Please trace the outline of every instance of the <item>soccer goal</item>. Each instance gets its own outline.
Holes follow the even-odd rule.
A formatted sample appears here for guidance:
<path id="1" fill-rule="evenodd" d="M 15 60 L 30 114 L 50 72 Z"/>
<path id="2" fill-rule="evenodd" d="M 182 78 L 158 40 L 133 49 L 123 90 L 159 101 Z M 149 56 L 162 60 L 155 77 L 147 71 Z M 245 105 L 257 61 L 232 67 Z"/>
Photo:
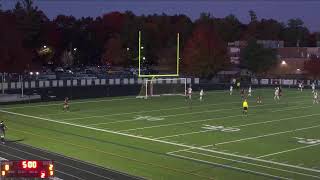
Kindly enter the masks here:
<path id="1" fill-rule="evenodd" d="M 147 99 L 148 97 L 163 96 L 171 96 L 176 95 L 185 96 L 186 94 L 187 82 L 186 78 L 155 78 L 151 79 L 148 79 L 144 81 L 141 87 L 140 92 L 137 98 L 143 98 Z"/>

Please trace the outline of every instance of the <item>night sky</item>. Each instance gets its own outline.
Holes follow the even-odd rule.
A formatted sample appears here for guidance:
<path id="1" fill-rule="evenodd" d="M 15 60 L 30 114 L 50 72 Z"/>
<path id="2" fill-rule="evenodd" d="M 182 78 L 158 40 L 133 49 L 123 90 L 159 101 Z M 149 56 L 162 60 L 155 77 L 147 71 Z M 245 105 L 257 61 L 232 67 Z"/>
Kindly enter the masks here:
<path id="1" fill-rule="evenodd" d="M 304 21 L 306 26 L 312 31 L 320 31 L 320 0 L 193 0 L 143 0 L 36 0 L 35 5 L 45 12 L 48 17 L 52 19 L 59 14 L 72 15 L 76 17 L 90 16 L 93 17 L 100 16 L 105 13 L 116 11 L 124 12 L 124 11 L 129 10 L 137 15 L 158 13 L 157 14 L 165 13 L 169 15 L 180 14 L 184 14 L 188 16 L 193 20 L 199 17 L 200 12 L 208 12 L 217 17 L 223 17 L 232 13 L 238 17 L 242 22 L 247 23 L 249 20 L 248 10 L 254 10 L 257 14 L 258 18 L 272 18 L 284 22 L 291 18 L 300 18 Z M 2 0 L 2 9 L 9 9 L 13 7 L 16 1 L 17 0 Z"/>

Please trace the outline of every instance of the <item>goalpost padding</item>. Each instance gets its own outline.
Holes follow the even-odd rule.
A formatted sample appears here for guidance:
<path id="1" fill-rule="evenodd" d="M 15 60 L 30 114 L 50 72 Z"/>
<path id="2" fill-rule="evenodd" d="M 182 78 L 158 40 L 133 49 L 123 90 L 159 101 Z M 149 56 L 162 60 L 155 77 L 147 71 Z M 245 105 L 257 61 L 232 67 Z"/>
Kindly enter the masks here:
<path id="1" fill-rule="evenodd" d="M 175 95 L 186 96 L 187 80 L 186 78 L 167 78 L 163 79 L 159 78 L 155 78 L 153 79 L 149 79 L 145 80 L 141 87 L 140 92 L 137 98 L 143 98 L 147 99 L 148 97 L 163 96 L 170 96 Z"/>

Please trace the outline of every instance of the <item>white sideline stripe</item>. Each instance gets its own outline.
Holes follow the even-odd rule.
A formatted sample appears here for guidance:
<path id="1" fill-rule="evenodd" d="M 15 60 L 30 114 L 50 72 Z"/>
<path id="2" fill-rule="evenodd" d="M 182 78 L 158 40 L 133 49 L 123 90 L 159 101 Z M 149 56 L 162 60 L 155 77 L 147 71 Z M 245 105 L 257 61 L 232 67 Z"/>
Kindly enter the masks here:
<path id="1" fill-rule="evenodd" d="M 99 174 L 94 173 L 86 170 L 82 169 L 69 165 L 63 163 L 58 161 L 55 161 L 56 164 L 61 164 L 65 166 L 70 167 L 79 171 L 85 172 L 93 175 L 98 176 L 102 178 L 112 180 L 111 178 L 103 176 Z M 44 159 L 48 159 L 44 157 L 33 153 L 24 151 L 13 147 L 7 146 L 7 148 L 14 149 L 14 150 L 22 152 L 28 154 Z"/>
<path id="2" fill-rule="evenodd" d="M 292 119 L 296 119 L 300 118 L 309 117 L 313 116 L 320 115 L 320 113 L 318 114 L 313 114 L 309 115 L 301 116 L 286 118 L 282 118 L 282 119 L 266 121 L 253 123 L 246 124 L 235 126 L 231 126 L 231 128 L 245 127 L 248 126 L 262 124 L 267 124 L 267 123 L 283 121 Z M 159 139 L 171 137 L 182 136 L 190 134 L 202 133 L 210 131 L 208 130 L 206 131 L 197 131 L 186 133 L 172 135 L 155 138 L 158 139 Z M 273 112 L 272 110 L 271 112 Z"/>
<path id="3" fill-rule="evenodd" d="M 205 163 L 209 164 L 223 167 L 228 168 L 234 169 L 246 172 L 249 172 L 257 175 L 261 175 L 274 178 L 278 179 L 282 179 L 291 180 L 291 179 L 284 177 L 277 176 L 261 172 L 245 169 L 237 167 L 224 164 L 217 163 L 203 160 L 190 157 L 186 156 L 178 155 L 174 154 L 170 154 L 168 155 L 174 156 L 185 159 L 187 159 L 191 160 Z"/>
<path id="4" fill-rule="evenodd" d="M 94 100 L 78 101 L 70 103 L 70 104 L 74 104 L 91 103 L 103 102 L 114 101 L 128 100 L 132 100 L 136 99 L 132 97 L 130 98 L 120 98 L 110 99 L 98 100 Z M 20 106 L 16 107 L 6 107 L 1 109 L 5 109 L 8 110 L 13 109 L 18 109 L 29 108 L 40 107 L 55 106 L 60 105 L 60 106 L 64 103 L 62 102 L 58 103 L 43 104 L 35 105 Z"/>
<path id="5" fill-rule="evenodd" d="M 25 159 L 23 158 L 12 154 L 2 151 L 0 151 L 1 152 L 10 156 L 15 157 L 19 159 Z M 61 171 L 55 169 L 55 171 L 60 173 L 65 174 L 68 176 L 75 177 L 73 178 L 78 178 L 78 177 L 72 175 Z M 56 177 L 55 177 L 53 178 L 49 178 L 52 180 L 64 180 Z M 7 159 L 2 158 L 2 160 L 6 160 Z M 80 178 L 78 179 L 85 180 Z"/>
<path id="6" fill-rule="evenodd" d="M 297 148 L 287 150 L 274 153 L 263 155 L 255 158 L 262 158 L 271 156 L 280 154 L 289 152 L 298 150 L 307 148 L 319 145 L 320 143 L 316 143 L 316 144 L 309 145 Z"/>
<path id="7" fill-rule="evenodd" d="M 274 133 L 261 135 L 259 136 L 250 137 L 236 140 L 223 142 L 222 143 L 218 143 L 214 144 L 215 146 L 220 145 L 233 143 L 238 142 L 249 140 L 265 137 L 277 135 L 282 134 L 293 132 L 300 131 L 304 130 L 309 129 L 320 127 L 320 125 L 315 125 L 317 126 L 313 126 L 302 128 L 291 130 L 285 131 Z"/>
<path id="8" fill-rule="evenodd" d="M 232 116 L 227 116 L 219 118 L 213 118 L 201 120 L 189 121 L 178 123 L 165 124 L 159 125 L 149 126 L 137 128 L 128 129 L 124 130 L 120 130 L 120 132 L 126 132 L 138 130 L 154 128 L 169 126 L 174 125 L 178 125 L 191 123 L 198 122 L 209 121 L 219 119 L 223 119 L 231 117 L 235 117 L 244 116 L 242 115 L 236 115 Z M 280 120 L 278 120 L 274 120 L 272 121 L 269 122 L 278 121 Z M 307 115 L 306 117 L 310 116 L 311 115 Z M 290 118 L 293 119 L 297 117 L 292 117 L 294 118 Z M 252 107 L 256 107 L 256 106 L 250 106 Z M 303 117 L 305 116 L 301 116 L 299 117 Z M 267 122 L 262 122 L 264 123 L 268 122 L 266 121 Z M 264 105 L 259 105 L 262 106 Z M 257 108 L 258 107 L 260 106 L 257 106 Z M 252 123 L 255 124 L 257 123 Z M 238 126 L 233 126 L 236 127 Z M 268 105 L 270 105 L 269 103 Z"/>
<path id="9" fill-rule="evenodd" d="M 119 113 L 103 115 L 91 116 L 82 117 L 78 118 L 72 118 L 60 119 L 64 121 L 69 121 L 85 119 L 94 118 L 104 117 L 115 116 L 121 115 L 136 114 L 141 113 L 156 112 L 168 110 L 184 109 L 188 109 L 191 107 L 187 106 L 183 106 L 181 107 L 177 107 L 167 108 L 161 109 L 149 110 L 134 112 Z M 198 107 L 215 106 L 217 106 L 227 104 L 237 104 L 241 103 L 237 101 L 237 102 L 219 103 L 206 104 L 202 105 L 193 106 L 193 108 Z M 291 98 L 289 99 L 294 99 L 303 97 L 307 97 L 305 96 L 300 96 Z M 293 103 L 301 102 L 305 102 L 305 100 L 303 101 L 296 101 Z M 267 99 L 271 100 L 274 98 L 269 98 Z M 285 103 L 278 103 L 281 104 L 287 104 Z M 265 106 L 263 105 L 258 105 L 261 106 Z M 80 113 L 78 112 L 74 112 L 75 113 Z M 253 106 L 251 107 L 255 107 L 257 106 Z M 70 113 L 74 113 L 72 112 L 70 112 Z M 129 120 L 124 120 L 127 121 Z M 46 115 L 48 115 L 47 113 Z M 118 122 L 120 122 L 119 120 Z"/>
<path id="10" fill-rule="evenodd" d="M 0 112 L 2 112 L 19 116 L 32 118 L 50 122 L 72 126 L 77 127 L 93 130 L 113 134 L 140 139 L 165 144 L 181 147 L 192 149 L 202 150 L 203 151 L 215 153 L 223 155 L 251 160 L 255 161 L 268 163 L 283 166 L 299 169 L 314 172 L 320 173 L 320 170 L 309 168 L 293 165 L 278 162 L 266 160 L 250 157 L 227 153 L 214 150 L 207 149 L 200 147 L 193 146 L 182 144 L 167 141 L 159 140 L 154 139 L 146 137 L 123 133 L 115 131 L 108 130 L 96 128 L 88 126 L 81 125 L 65 122 L 58 121 L 45 118 L 38 117 L 19 113 L 12 112 L 8 111 L 0 110 Z"/>
<path id="11" fill-rule="evenodd" d="M 252 165 L 265 168 L 276 170 L 280 171 L 287 172 L 295 174 L 303 175 L 304 176 L 313 177 L 319 179 L 320 179 L 320 177 L 318 176 L 311 175 L 303 173 L 301 173 L 293 171 L 286 170 L 284 169 L 276 168 L 268 166 L 261 165 L 259 164 L 251 163 L 244 161 L 232 159 L 220 157 L 202 153 L 191 151 L 185 151 L 188 152 L 201 155 L 215 158 L 226 160 L 234 162 L 238 162 L 240 163 Z M 173 153 L 168 153 L 171 154 Z"/>

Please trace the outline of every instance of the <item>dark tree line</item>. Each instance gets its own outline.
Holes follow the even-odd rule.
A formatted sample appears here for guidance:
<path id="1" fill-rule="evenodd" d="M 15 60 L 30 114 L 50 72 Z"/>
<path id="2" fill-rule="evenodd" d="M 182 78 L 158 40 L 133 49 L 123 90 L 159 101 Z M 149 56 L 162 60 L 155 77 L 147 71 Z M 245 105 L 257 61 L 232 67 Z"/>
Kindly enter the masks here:
<path id="1" fill-rule="evenodd" d="M 243 24 L 232 14 L 222 18 L 217 18 L 203 12 L 195 22 L 185 15 L 174 15 L 158 14 L 138 16 L 129 11 L 124 13 L 112 12 L 104 14 L 96 18 L 88 17 L 76 18 L 72 16 L 59 15 L 51 20 L 39 9 L 34 5 L 32 0 L 20 0 L 13 9 L 8 11 L 0 10 L 0 71 L 17 72 L 38 68 L 45 64 L 64 65 L 97 64 L 108 64 L 127 67 L 137 65 L 138 48 L 138 30 L 142 31 L 143 56 L 147 59 L 149 65 L 164 64 L 170 66 L 175 59 L 176 41 L 176 34 L 180 33 L 181 62 L 187 73 L 205 76 L 210 76 L 228 65 L 227 48 L 226 44 L 230 41 L 255 39 L 274 40 L 284 40 L 287 46 L 315 46 L 319 37 L 319 33 L 311 33 L 304 25 L 300 19 L 291 19 L 285 24 L 272 19 L 259 19 L 253 10 L 248 13 L 251 18 L 250 24 Z"/>

